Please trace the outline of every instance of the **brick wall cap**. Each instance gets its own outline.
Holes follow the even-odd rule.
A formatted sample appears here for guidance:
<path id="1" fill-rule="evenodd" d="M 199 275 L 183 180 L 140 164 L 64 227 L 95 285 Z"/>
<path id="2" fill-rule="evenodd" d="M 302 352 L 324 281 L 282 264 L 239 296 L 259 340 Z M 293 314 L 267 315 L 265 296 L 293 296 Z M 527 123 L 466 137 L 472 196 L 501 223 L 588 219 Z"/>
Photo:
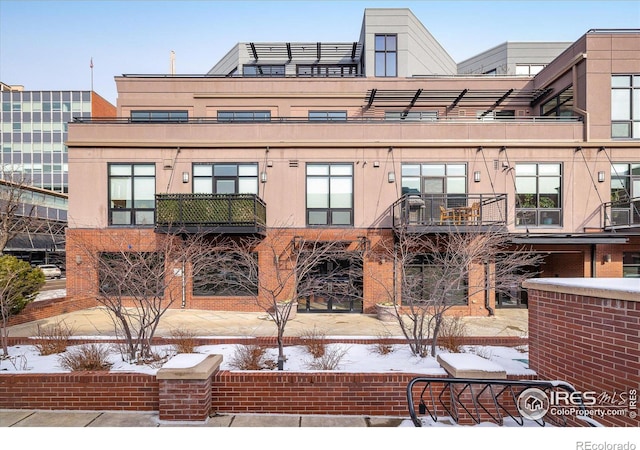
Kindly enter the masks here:
<path id="1" fill-rule="evenodd" d="M 168 380 L 172 379 L 187 380 L 201 380 L 208 379 L 212 374 L 218 370 L 223 359 L 222 355 L 189 354 L 185 353 L 176 355 L 164 364 L 162 368 L 157 371 L 156 379 L 164 379 Z"/>
<path id="2" fill-rule="evenodd" d="M 552 292 L 581 295 L 591 297 L 631 301 L 640 301 L 640 279 L 626 278 L 537 278 L 524 281 L 523 287 L 529 289 Z"/>
<path id="3" fill-rule="evenodd" d="M 465 354 L 449 353 L 447 354 L 441 354 L 437 355 L 437 361 L 447 372 L 451 376 L 455 378 L 501 379 L 507 379 L 506 370 L 501 366 L 477 355 L 471 354 Z"/>

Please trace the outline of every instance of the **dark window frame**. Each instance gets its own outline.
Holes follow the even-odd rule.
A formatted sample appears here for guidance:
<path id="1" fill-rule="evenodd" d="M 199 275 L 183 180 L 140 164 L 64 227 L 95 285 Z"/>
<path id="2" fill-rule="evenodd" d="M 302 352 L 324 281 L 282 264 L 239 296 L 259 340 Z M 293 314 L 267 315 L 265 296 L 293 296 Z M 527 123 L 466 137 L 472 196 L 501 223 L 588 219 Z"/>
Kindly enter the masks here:
<path id="1" fill-rule="evenodd" d="M 516 191 L 515 196 L 515 215 L 517 228 L 538 227 L 563 227 L 563 163 L 549 162 L 541 162 L 537 163 L 529 162 L 516 163 L 515 181 L 517 184 L 518 178 L 524 178 L 535 177 L 536 181 L 536 190 L 535 194 L 528 193 L 524 194 Z M 547 178 L 559 178 L 559 186 L 557 194 L 557 204 L 553 206 L 543 206 L 550 201 L 550 193 L 540 193 L 540 180 Z M 536 174 L 517 175 L 517 165 L 536 165 Z M 540 175 L 540 165 L 554 165 L 559 167 L 559 174 Z"/>
<path id="2" fill-rule="evenodd" d="M 132 110 L 130 113 L 130 118 L 131 122 L 140 122 L 144 123 L 155 122 L 163 123 L 172 122 L 188 122 L 189 115 L 187 110 Z"/>
<path id="3" fill-rule="evenodd" d="M 308 121 L 317 121 L 321 122 L 332 121 L 347 121 L 347 110 L 308 110 Z"/>
<path id="4" fill-rule="evenodd" d="M 622 278 L 640 278 L 640 252 L 636 251 L 634 252 L 623 252 L 623 271 Z"/>
<path id="5" fill-rule="evenodd" d="M 354 163 L 331 163 L 333 162 L 319 163 L 315 162 L 313 163 L 307 163 L 305 169 L 305 196 L 306 224 L 310 227 L 319 227 L 326 226 L 330 227 L 349 226 L 353 226 L 354 222 Z M 331 207 L 331 178 L 341 179 L 345 179 L 349 178 L 351 182 L 351 208 Z M 328 187 L 327 200 L 328 206 L 325 208 L 313 208 L 308 206 L 309 200 L 308 179 L 320 179 L 323 178 L 328 178 Z M 327 218 L 326 223 L 322 224 L 310 223 L 309 218 L 311 212 L 321 212 L 326 210 Z M 348 224 L 342 223 L 332 223 L 332 212 L 349 212 L 350 216 L 350 220 Z M 351 175 L 331 175 L 331 166 L 347 166 L 351 167 Z M 329 173 L 325 175 L 309 175 L 308 171 L 311 166 L 327 166 Z"/>
<path id="6" fill-rule="evenodd" d="M 108 226 L 120 226 L 125 227 L 129 226 L 144 227 L 153 227 L 155 223 L 155 199 L 154 206 L 149 208 L 135 207 L 136 196 L 135 193 L 135 178 L 148 179 L 153 179 L 154 183 L 154 197 L 155 195 L 156 169 L 155 163 L 107 163 L 107 170 L 108 194 Z M 115 207 L 112 203 L 112 199 L 111 180 L 118 178 L 131 178 L 131 207 Z M 114 223 L 113 218 L 114 211 L 121 212 L 126 211 L 130 211 L 130 219 L 129 223 Z M 151 223 L 136 223 L 136 212 L 152 212 L 152 217 Z M 128 166 L 131 168 L 130 175 L 111 175 L 111 168 L 116 166 Z M 140 166 L 153 167 L 153 175 L 135 175 L 135 166 Z"/>
<path id="7" fill-rule="evenodd" d="M 375 55 L 374 60 L 374 71 L 375 77 L 398 77 L 398 34 L 385 33 L 383 34 L 375 34 L 374 39 L 374 51 Z M 390 54 L 395 56 L 395 62 L 392 74 L 388 73 L 388 67 L 387 60 Z M 382 74 L 377 70 L 379 58 L 382 58 L 384 65 L 384 71 Z M 395 38 L 395 46 L 391 49 L 387 47 L 388 43 L 388 38 L 393 38 Z M 384 38 L 384 48 L 379 48 L 377 45 L 378 38 Z"/>
<path id="8" fill-rule="evenodd" d="M 640 139 L 640 101 L 636 102 L 635 100 L 640 98 L 640 74 L 611 74 L 611 93 L 611 139 Z M 629 118 L 624 120 L 613 118 L 614 109 L 613 100 L 613 93 L 617 91 L 624 91 L 629 91 Z M 616 78 L 629 77 L 629 86 L 614 86 L 613 79 Z M 615 135 L 614 130 L 614 126 L 625 125 L 628 127 L 628 132 L 624 135 Z"/>
<path id="9" fill-rule="evenodd" d="M 271 110 L 217 110 L 217 122 L 271 122 Z"/>
<path id="10" fill-rule="evenodd" d="M 338 64 L 333 65 L 331 64 L 298 64 L 296 67 L 296 77 L 316 77 L 327 78 L 352 77 L 357 76 L 357 64 L 344 64 L 346 65 Z"/>
<path id="11" fill-rule="evenodd" d="M 439 267 L 433 256 L 429 254 L 420 254 L 415 256 L 412 260 L 406 263 L 403 268 L 405 277 L 409 277 L 420 276 L 419 283 L 411 283 L 411 286 L 418 286 L 420 289 L 420 298 L 424 300 L 426 305 L 431 297 L 428 287 L 433 285 L 427 275 L 429 271 L 436 271 Z M 468 275 L 463 281 L 464 287 L 456 292 L 456 297 L 452 301 L 449 297 L 450 304 L 454 306 L 468 306 L 469 300 Z M 421 304 L 416 295 L 412 302 L 417 305 Z M 402 292 L 403 297 L 407 296 L 406 292 Z M 403 291 L 408 287 L 402 286 Z M 410 273 L 413 269 L 417 273 Z M 408 294 L 413 297 L 413 294 Z"/>
<path id="12" fill-rule="evenodd" d="M 192 295 L 195 297 L 256 297 L 258 294 L 259 278 L 258 267 L 258 252 L 252 252 L 252 257 L 255 258 L 255 263 L 252 267 L 256 269 L 256 272 L 242 268 L 248 266 L 242 264 L 242 256 L 232 257 L 237 265 L 230 270 L 226 271 L 218 264 L 210 264 L 205 268 L 198 268 L 194 270 L 198 274 L 193 276 L 192 283 Z M 237 281 L 237 274 L 241 271 L 244 275 L 251 274 L 253 278 L 248 282 Z M 203 264 L 207 264 L 206 257 L 202 261 Z"/>
<path id="13" fill-rule="evenodd" d="M 286 66 L 283 64 L 245 64 L 242 68 L 242 77 L 284 77 L 286 72 Z"/>
<path id="14" fill-rule="evenodd" d="M 237 194 L 241 193 L 239 188 L 241 180 L 255 179 L 255 192 L 250 193 L 257 195 L 259 190 L 259 185 L 258 181 L 259 173 L 259 167 L 258 163 L 244 162 L 240 163 L 234 162 L 201 162 L 195 163 L 192 163 L 192 192 L 194 191 L 196 179 L 211 179 L 211 191 L 213 194 L 217 194 L 217 181 L 222 180 L 234 180 L 235 188 L 233 193 Z M 216 166 L 232 166 L 236 165 L 236 175 L 215 175 Z M 240 166 L 255 166 L 256 170 L 256 175 L 240 175 Z M 196 175 L 195 166 L 211 166 L 211 175 Z"/>

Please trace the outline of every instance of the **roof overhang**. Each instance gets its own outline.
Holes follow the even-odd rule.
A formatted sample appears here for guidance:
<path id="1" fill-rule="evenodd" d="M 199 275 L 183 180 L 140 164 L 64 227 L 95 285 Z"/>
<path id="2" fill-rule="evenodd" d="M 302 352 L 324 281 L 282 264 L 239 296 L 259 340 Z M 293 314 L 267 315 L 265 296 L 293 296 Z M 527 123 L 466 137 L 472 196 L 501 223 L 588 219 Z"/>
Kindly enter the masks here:
<path id="1" fill-rule="evenodd" d="M 514 244 L 543 244 L 564 245 L 587 244 L 624 244 L 628 243 L 628 237 L 622 236 L 617 236 L 609 234 L 588 234 L 543 235 L 513 235 L 511 239 Z"/>

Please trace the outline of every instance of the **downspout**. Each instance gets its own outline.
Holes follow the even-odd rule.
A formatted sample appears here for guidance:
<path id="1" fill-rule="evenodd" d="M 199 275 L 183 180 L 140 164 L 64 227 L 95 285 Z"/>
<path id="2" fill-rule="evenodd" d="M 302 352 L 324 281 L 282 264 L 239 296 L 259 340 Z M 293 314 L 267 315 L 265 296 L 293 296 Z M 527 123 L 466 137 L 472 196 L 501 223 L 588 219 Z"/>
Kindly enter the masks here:
<path id="1" fill-rule="evenodd" d="M 495 311 L 490 305 L 490 277 L 489 264 L 486 260 L 484 264 L 485 274 L 485 288 L 484 292 L 485 302 L 485 308 L 489 311 L 489 316 L 495 316 Z"/>
<path id="2" fill-rule="evenodd" d="M 596 266 L 597 268 L 596 261 L 596 244 L 591 244 L 590 255 L 591 261 L 591 277 L 594 278 L 596 277 Z"/>

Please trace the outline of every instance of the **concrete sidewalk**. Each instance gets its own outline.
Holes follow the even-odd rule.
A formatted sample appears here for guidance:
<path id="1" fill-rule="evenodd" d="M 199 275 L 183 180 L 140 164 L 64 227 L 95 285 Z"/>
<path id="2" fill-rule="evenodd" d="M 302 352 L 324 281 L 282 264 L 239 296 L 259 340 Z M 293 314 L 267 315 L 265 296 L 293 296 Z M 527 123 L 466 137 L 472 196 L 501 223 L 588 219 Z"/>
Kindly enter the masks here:
<path id="1" fill-rule="evenodd" d="M 155 335 L 159 337 L 170 336 L 176 330 L 190 330 L 197 336 L 248 336 L 271 337 L 276 335 L 276 326 L 265 312 L 240 312 L 169 309 L 162 318 Z M 402 336 L 399 326 L 396 322 L 384 322 L 377 319 L 375 315 L 358 314 L 298 313 L 295 318 L 289 320 L 286 326 L 285 336 L 299 336 L 303 333 L 315 330 L 329 336 L 354 336 L 381 337 Z M 63 322 L 72 329 L 75 336 L 115 336 L 114 325 L 105 309 L 98 307 L 60 315 L 45 319 L 9 327 L 9 337 L 25 337 L 34 336 L 38 325 L 43 326 Z M 463 317 L 467 336 L 484 336 L 501 337 L 510 336 L 523 337 L 528 335 L 528 313 L 526 309 L 498 309 L 493 317 Z"/>
<path id="2" fill-rule="evenodd" d="M 205 422 L 170 422 L 160 421 L 157 412 L 48 411 L 18 410 L 0 410 L 0 427 L 386 427 L 413 426 L 408 415 L 406 420 L 395 418 L 351 416 L 288 415 L 237 414 L 233 415 L 216 415 L 211 417 Z"/>

